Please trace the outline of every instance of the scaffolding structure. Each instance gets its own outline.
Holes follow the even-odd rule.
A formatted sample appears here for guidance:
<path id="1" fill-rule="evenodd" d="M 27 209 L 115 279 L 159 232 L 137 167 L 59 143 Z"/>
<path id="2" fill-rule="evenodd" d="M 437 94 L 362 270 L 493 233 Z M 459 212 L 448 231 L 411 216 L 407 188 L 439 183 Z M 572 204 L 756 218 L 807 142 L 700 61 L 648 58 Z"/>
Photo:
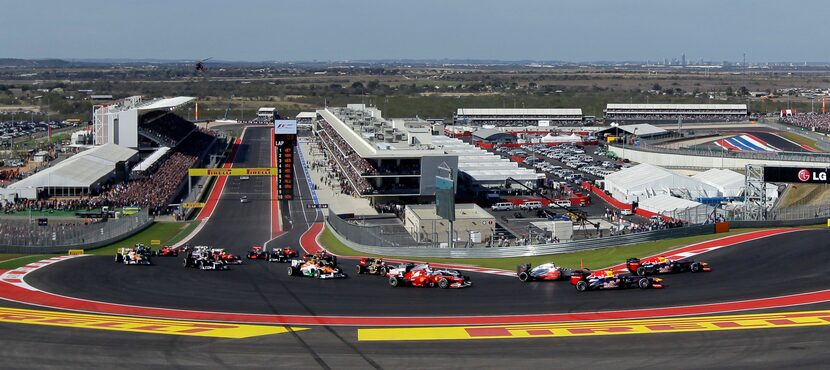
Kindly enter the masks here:
<path id="1" fill-rule="evenodd" d="M 764 180 L 764 166 L 746 164 L 746 177 L 744 199 L 744 219 L 756 221 L 765 220 L 767 211 L 766 196 L 766 184 Z"/>

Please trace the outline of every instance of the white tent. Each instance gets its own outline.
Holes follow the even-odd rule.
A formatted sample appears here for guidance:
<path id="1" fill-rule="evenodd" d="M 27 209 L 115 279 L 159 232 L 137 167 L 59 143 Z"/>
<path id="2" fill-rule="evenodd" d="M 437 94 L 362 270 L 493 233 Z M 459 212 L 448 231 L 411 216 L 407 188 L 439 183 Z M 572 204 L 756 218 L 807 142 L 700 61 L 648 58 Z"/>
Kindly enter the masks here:
<path id="1" fill-rule="evenodd" d="M 745 176 L 729 169 L 712 169 L 693 175 L 692 178 L 703 183 L 713 186 L 718 189 L 722 197 L 734 197 L 741 196 L 745 187 Z"/>
<path id="2" fill-rule="evenodd" d="M 549 133 L 539 140 L 543 143 L 574 143 L 581 142 L 583 139 L 575 134 L 567 135 L 562 135 L 554 136 Z"/>
<path id="3" fill-rule="evenodd" d="M 703 223 L 708 220 L 714 209 L 713 207 L 694 201 L 673 197 L 669 195 L 658 195 L 653 197 L 641 200 L 639 203 L 639 208 L 674 218 L 684 220 L 693 223 Z"/>
<path id="4" fill-rule="evenodd" d="M 648 164 L 640 164 L 609 175 L 605 179 L 605 190 L 609 191 L 613 197 L 626 203 L 642 200 L 659 195 L 672 195 L 687 199 L 706 198 L 719 196 L 718 189 L 713 186 L 700 182 L 692 178 L 680 175 L 660 167 Z"/>
<path id="5" fill-rule="evenodd" d="M 738 197 L 743 196 L 746 178 L 743 174 L 727 169 L 712 169 L 699 173 L 691 177 L 703 183 L 716 187 L 722 197 Z M 767 183 L 766 186 L 766 194 L 768 201 L 773 202 L 778 198 L 778 187 L 774 184 Z"/>

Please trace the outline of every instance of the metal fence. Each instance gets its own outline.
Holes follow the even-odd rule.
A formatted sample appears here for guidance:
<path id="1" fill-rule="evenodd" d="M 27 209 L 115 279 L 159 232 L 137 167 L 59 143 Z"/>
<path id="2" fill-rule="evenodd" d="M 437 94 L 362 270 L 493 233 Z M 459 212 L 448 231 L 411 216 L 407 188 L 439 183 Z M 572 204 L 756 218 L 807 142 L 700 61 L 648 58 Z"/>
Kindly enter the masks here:
<path id="1" fill-rule="evenodd" d="M 153 221 L 146 209 L 134 215 L 124 216 L 104 222 L 85 224 L 66 221 L 62 223 L 60 219 L 51 220 L 47 226 L 40 226 L 27 219 L 19 220 L 5 218 L 0 221 L 0 253 L 45 253 L 60 252 L 69 249 L 89 249 L 105 245 L 127 237 L 148 227 Z"/>
<path id="2" fill-rule="evenodd" d="M 400 247 L 425 246 L 428 244 L 420 244 L 407 232 L 398 225 L 376 225 L 360 224 L 348 221 L 340 217 L 330 209 L 328 218 L 330 227 L 338 234 L 355 243 L 366 245 L 371 245 L 385 247 Z"/>
<path id="3" fill-rule="evenodd" d="M 644 140 L 638 146 L 630 145 L 613 144 L 621 149 L 639 150 L 658 153 L 706 157 L 742 159 L 787 161 L 798 162 L 830 163 L 830 153 L 802 152 L 756 152 L 736 151 L 720 150 L 712 148 L 694 148 L 684 147 L 684 143 L 671 143 L 651 144 Z"/>
<path id="4" fill-rule="evenodd" d="M 604 248 L 680 237 L 709 234 L 714 232 L 712 225 L 702 225 L 638 233 L 601 238 L 560 243 L 537 245 L 505 247 L 443 248 L 420 246 L 393 246 L 386 243 L 366 243 L 372 237 L 354 238 L 355 234 L 343 235 L 334 225 L 344 221 L 335 215 L 334 217 L 328 217 L 328 224 L 333 230 L 336 237 L 349 247 L 363 253 L 393 256 L 420 258 L 432 257 L 437 258 L 487 258 L 518 257 L 564 253 Z"/>

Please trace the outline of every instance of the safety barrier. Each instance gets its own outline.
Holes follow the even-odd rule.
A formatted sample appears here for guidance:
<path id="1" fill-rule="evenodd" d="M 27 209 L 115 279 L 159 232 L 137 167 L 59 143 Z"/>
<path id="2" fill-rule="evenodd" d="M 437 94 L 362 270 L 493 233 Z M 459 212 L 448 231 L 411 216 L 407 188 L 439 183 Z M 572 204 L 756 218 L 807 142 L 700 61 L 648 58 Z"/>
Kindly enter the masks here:
<path id="1" fill-rule="evenodd" d="M 418 258 L 493 258 L 518 257 L 557 254 L 613 247 L 672 238 L 710 234 L 714 232 L 714 228 L 712 224 L 661 230 L 570 242 L 538 245 L 505 247 L 447 248 L 400 246 L 389 246 L 385 243 L 370 245 L 350 240 L 338 233 L 330 221 L 339 222 L 335 220 L 345 221 L 336 216 L 327 218 L 329 228 L 339 240 L 349 247 L 362 253 L 391 256 Z"/>
<path id="2" fill-rule="evenodd" d="M 70 249 L 92 249 L 113 243 L 133 235 L 149 227 L 155 220 L 144 210 L 134 215 L 123 216 L 118 219 L 110 219 L 106 222 L 101 222 L 89 224 L 61 224 L 59 220 L 50 221 L 50 225 L 44 226 L 30 223 L 26 220 L 16 220 L 4 219 L 2 227 L 5 231 L 0 234 L 0 253 L 14 253 L 31 254 L 64 252 Z"/>

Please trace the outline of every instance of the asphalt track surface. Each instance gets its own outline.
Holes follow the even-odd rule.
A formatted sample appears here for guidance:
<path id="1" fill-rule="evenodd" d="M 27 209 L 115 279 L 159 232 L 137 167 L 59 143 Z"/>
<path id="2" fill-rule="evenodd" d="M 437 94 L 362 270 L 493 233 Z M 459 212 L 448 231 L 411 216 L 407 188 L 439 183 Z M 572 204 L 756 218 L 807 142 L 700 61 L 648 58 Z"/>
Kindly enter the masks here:
<path id="1" fill-rule="evenodd" d="M 470 273 L 475 286 L 460 290 L 390 288 L 382 277 L 353 275 L 353 261 L 340 260 L 350 275 L 348 279 L 324 281 L 286 276 L 284 264 L 249 261 L 224 273 L 181 268 L 179 258 L 155 258 L 155 267 L 122 266 L 105 257 L 87 257 L 60 263 L 29 274 L 27 282 L 46 291 L 109 302 L 218 311 L 321 315 L 459 315 L 561 312 L 671 306 L 780 295 L 828 288 L 828 272 L 830 232 L 815 230 L 772 237 L 710 252 L 700 257 L 713 265 L 714 272 L 702 274 L 681 274 L 666 276 L 667 287 L 662 290 L 633 290 L 578 293 L 567 283 L 521 283 L 516 279 Z M 354 327 L 319 327 L 303 332 L 233 340 L 156 335 L 23 325 L 0 324 L 0 350 L 6 365 L 16 368 L 72 367 L 77 368 L 221 367 L 364 368 L 511 368 L 530 365 L 557 368 L 566 366 L 627 368 L 657 366 L 676 368 L 715 368 L 795 366 L 817 368 L 829 359 L 827 327 L 601 337 L 451 342 L 357 343 Z M 269 240 L 272 234 L 268 180 L 253 177 L 246 181 L 230 179 L 214 215 L 192 244 L 209 244 L 243 254 L 250 246 Z M 268 246 L 296 245 L 300 236 L 321 215 L 302 206 L 311 200 L 298 167 L 299 199 L 283 206 L 285 232 Z M 249 129 L 235 159 L 236 167 L 263 167 L 270 163 L 270 129 Z M 247 195 L 251 202 L 240 203 L 241 195 Z M 826 304 L 797 309 L 828 308 Z"/>
<path id="2" fill-rule="evenodd" d="M 742 134 L 748 134 L 752 135 L 774 147 L 783 151 L 792 152 L 810 153 L 811 151 L 806 149 L 798 144 L 786 139 L 778 134 L 778 131 L 770 130 L 744 130 L 742 131 L 736 131 L 722 132 L 725 134 L 731 134 L 734 136 L 739 136 Z M 708 148 L 715 150 L 721 150 L 723 149 L 711 142 L 709 143 L 698 146 Z"/>

